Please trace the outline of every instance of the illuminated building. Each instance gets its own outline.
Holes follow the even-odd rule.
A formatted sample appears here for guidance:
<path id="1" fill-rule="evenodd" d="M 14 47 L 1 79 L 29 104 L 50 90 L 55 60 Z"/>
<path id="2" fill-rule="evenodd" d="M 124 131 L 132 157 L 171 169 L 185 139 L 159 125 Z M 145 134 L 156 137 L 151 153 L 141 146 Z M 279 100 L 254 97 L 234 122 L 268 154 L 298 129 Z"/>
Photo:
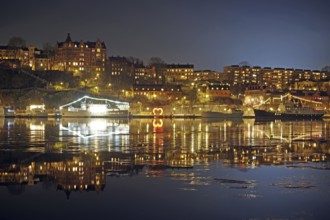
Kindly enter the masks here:
<path id="1" fill-rule="evenodd" d="M 223 83 L 216 81 L 210 81 L 212 82 L 206 81 L 203 81 L 196 83 L 197 92 L 197 96 L 200 101 L 204 103 L 207 102 L 221 98 L 231 98 L 232 94 L 231 95 L 230 87 L 228 83 Z"/>
<path id="2" fill-rule="evenodd" d="M 112 77 L 117 76 L 132 77 L 134 73 L 134 64 L 125 57 L 117 57 L 111 56 L 110 58 L 109 56 L 107 70 L 111 76 Z"/>
<path id="3" fill-rule="evenodd" d="M 255 66 L 257 67 L 244 66 L 232 65 L 233 66 L 228 66 L 224 67 L 224 74 L 226 74 L 228 75 L 228 79 L 232 85 L 240 85 L 238 84 L 246 85 L 252 83 L 256 83 L 257 85 L 260 81 L 260 67 Z"/>
<path id="4" fill-rule="evenodd" d="M 39 54 L 41 55 L 35 55 L 35 62 L 33 71 L 34 70 L 50 70 L 51 68 L 51 62 L 48 56 L 44 54 Z"/>
<path id="5" fill-rule="evenodd" d="M 294 73 L 294 81 L 308 81 L 328 81 L 330 77 L 330 73 L 326 71 L 312 70 L 308 70 L 296 69 Z"/>
<path id="6" fill-rule="evenodd" d="M 45 53 L 44 55 L 44 51 L 38 49 L 32 46 L 28 47 L 21 47 L 17 48 L 8 46 L 0 46 L 0 63 L 4 64 L 12 68 L 27 68 L 33 70 L 49 70 L 50 68 L 50 59 Z"/>
<path id="7" fill-rule="evenodd" d="M 323 91 L 327 91 L 330 86 L 330 81 L 326 80 L 315 81 L 313 80 L 303 80 L 305 81 L 300 81 L 294 82 L 293 89 L 296 90 L 306 90 Z"/>
<path id="8" fill-rule="evenodd" d="M 212 99 L 221 98 L 230 98 L 231 96 L 230 86 L 228 84 L 214 83 L 209 83 L 206 88 L 206 95 L 208 95 L 212 101 Z"/>
<path id="9" fill-rule="evenodd" d="M 258 86 L 249 86 L 248 89 L 245 90 L 244 95 L 244 104 L 250 106 L 258 105 L 263 103 L 264 100 L 266 100 L 266 91 L 261 88 Z"/>
<path id="10" fill-rule="evenodd" d="M 277 68 L 263 67 L 263 68 L 256 66 L 252 67 L 248 66 L 243 66 L 233 65 L 224 67 L 224 73 L 228 75 L 229 80 L 232 85 L 241 85 L 245 86 L 251 84 L 251 83 L 266 86 L 270 89 L 283 90 L 290 90 L 294 82 L 304 81 L 309 80 L 318 81 L 328 81 L 330 78 L 330 73 L 325 71 L 311 70 L 306 70 L 287 68 Z"/>
<path id="11" fill-rule="evenodd" d="M 161 85 L 164 84 L 166 72 L 166 67 L 165 69 L 163 65 L 155 65 L 151 66 L 147 66 L 145 69 L 145 72 L 144 77 L 139 77 L 139 81 L 138 79 L 139 84 L 148 84 L 153 85 L 157 84 Z"/>
<path id="12" fill-rule="evenodd" d="M 134 85 L 133 88 L 134 92 L 134 96 L 139 96 L 146 97 L 151 100 L 155 99 L 166 100 L 176 100 L 176 99 L 181 97 L 182 93 L 181 86 L 177 85 L 142 85 L 138 84 L 140 85 Z"/>
<path id="13" fill-rule="evenodd" d="M 105 43 L 98 40 L 95 42 L 86 41 L 88 42 L 79 41 L 81 42 L 71 40 L 70 34 L 69 34 L 64 42 L 57 42 L 55 53 L 55 63 L 54 68 L 55 70 L 68 71 L 72 72 L 76 75 L 80 75 L 80 73 L 85 72 L 92 73 L 96 75 L 105 71 L 106 57 L 106 48 Z"/>
<path id="14" fill-rule="evenodd" d="M 228 79 L 227 75 L 223 73 L 215 71 L 209 70 L 201 70 L 199 71 L 194 71 L 194 80 L 197 81 L 206 81 L 210 80 L 223 81 L 227 81 Z"/>
<path id="15" fill-rule="evenodd" d="M 166 66 L 166 81 L 172 83 L 189 80 L 187 81 L 192 81 L 195 79 L 194 76 L 194 65 L 188 64 L 171 64 Z"/>
<path id="16" fill-rule="evenodd" d="M 268 68 L 263 68 L 262 71 L 262 81 L 264 85 L 271 85 L 275 86 L 276 89 L 284 90 L 290 88 L 288 87 L 292 84 L 293 78 L 293 74 L 294 70 L 293 69 L 275 68 L 274 69 Z"/>
<path id="17" fill-rule="evenodd" d="M 134 62 L 125 57 L 116 57 L 112 56 L 108 58 L 106 68 L 106 75 L 107 83 L 111 83 L 111 89 L 115 90 L 124 89 L 129 89 L 133 83 L 134 75 Z"/>
<path id="18" fill-rule="evenodd" d="M 142 81 L 142 84 L 146 75 L 146 70 L 145 66 L 141 63 L 142 64 L 135 64 L 134 67 L 134 78 L 135 84 L 140 84 Z"/>

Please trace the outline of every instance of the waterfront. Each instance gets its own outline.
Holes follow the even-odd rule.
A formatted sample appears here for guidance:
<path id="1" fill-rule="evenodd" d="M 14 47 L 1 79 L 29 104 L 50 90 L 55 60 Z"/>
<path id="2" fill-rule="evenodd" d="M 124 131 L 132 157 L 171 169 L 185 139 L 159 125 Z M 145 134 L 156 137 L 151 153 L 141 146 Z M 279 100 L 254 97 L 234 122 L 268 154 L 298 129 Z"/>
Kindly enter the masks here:
<path id="1" fill-rule="evenodd" d="M 273 121 L 257 122 L 253 119 L 211 122 L 198 119 L 193 120 L 175 119 L 135 119 L 131 120 L 95 119 L 61 119 L 57 120 L 23 119 L 0 119 L 0 156 L 1 162 L 0 175 L 0 187 L 1 219 L 20 219 L 25 218 L 44 219 L 67 219 L 72 218 L 87 219 L 105 216 L 117 219 L 202 219 L 327 219 L 327 205 L 330 199 L 330 166 L 329 161 L 330 145 L 330 122 L 321 120 L 313 121 Z"/>

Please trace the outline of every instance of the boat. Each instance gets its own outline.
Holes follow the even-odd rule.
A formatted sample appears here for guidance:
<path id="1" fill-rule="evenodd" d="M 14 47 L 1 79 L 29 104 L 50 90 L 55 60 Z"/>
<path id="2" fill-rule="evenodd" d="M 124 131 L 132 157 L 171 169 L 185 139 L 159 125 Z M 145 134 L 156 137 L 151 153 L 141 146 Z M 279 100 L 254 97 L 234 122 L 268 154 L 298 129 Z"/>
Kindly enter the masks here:
<path id="1" fill-rule="evenodd" d="M 127 118 L 131 115 L 128 110 L 129 105 L 127 102 L 123 102 L 115 101 L 107 99 L 96 98 L 85 96 L 75 101 L 70 103 L 69 103 L 60 107 L 60 116 L 63 117 L 102 117 L 123 118 Z"/>
<path id="2" fill-rule="evenodd" d="M 31 105 L 26 108 L 26 112 L 28 117 L 41 117 L 45 118 L 48 117 L 48 114 L 45 108 L 45 105 L 43 104 L 39 105 Z"/>
<path id="3" fill-rule="evenodd" d="M 243 116 L 243 111 L 235 109 L 231 109 L 233 110 L 223 111 L 205 111 L 201 113 L 202 118 L 221 118 L 225 119 L 238 118 L 242 118 Z"/>
<path id="4" fill-rule="evenodd" d="M 0 117 L 7 117 L 5 118 L 15 117 L 15 111 L 12 107 L 8 106 L 2 106 L 4 107 L 0 107 Z"/>
<path id="5" fill-rule="evenodd" d="M 128 110 L 122 110 L 114 109 L 100 112 L 96 112 L 90 109 L 93 109 L 95 105 L 93 104 L 89 104 L 86 109 L 82 108 L 73 108 L 73 107 L 66 109 L 62 109 L 61 112 L 61 117 L 129 117 L 129 113 Z"/>
<path id="6" fill-rule="evenodd" d="M 262 119 L 312 119 L 321 119 L 325 113 L 321 110 L 314 109 L 310 107 L 305 107 L 294 105 L 287 105 L 283 111 L 274 111 L 258 109 L 254 109 L 255 117 L 255 118 Z"/>
<path id="7" fill-rule="evenodd" d="M 25 110 L 23 109 L 16 109 L 15 113 L 15 117 L 22 118 L 46 118 L 48 117 L 48 113 L 45 108 L 45 105 L 43 104 L 39 105 L 33 105 L 27 106 Z"/>

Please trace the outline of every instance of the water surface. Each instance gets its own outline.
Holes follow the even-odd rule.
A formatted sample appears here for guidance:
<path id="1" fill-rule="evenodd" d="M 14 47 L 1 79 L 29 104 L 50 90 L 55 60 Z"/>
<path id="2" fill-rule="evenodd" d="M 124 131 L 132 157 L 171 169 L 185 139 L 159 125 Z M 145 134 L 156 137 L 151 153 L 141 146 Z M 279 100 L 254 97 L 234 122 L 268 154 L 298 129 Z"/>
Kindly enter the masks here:
<path id="1" fill-rule="evenodd" d="M 0 119 L 0 201 L 1 219 L 70 219 L 102 219 L 106 218 L 123 219 L 327 219 L 327 208 L 330 200 L 329 143 L 330 130 L 328 121 L 273 121 L 257 122 L 253 120 L 225 121 L 211 122 L 198 119 L 193 120 L 145 119 L 141 120 L 79 119 L 43 120 L 31 119 Z"/>

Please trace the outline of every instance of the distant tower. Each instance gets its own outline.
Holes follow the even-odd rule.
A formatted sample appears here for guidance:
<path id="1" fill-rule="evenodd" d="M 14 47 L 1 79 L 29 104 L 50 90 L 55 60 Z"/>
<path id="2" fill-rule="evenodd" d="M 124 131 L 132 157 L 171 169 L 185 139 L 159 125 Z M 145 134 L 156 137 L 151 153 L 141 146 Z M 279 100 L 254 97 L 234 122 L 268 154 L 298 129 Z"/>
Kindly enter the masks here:
<path id="1" fill-rule="evenodd" d="M 69 32 L 65 41 L 65 42 L 69 43 L 67 42 L 72 42 L 70 35 L 70 34 Z"/>

